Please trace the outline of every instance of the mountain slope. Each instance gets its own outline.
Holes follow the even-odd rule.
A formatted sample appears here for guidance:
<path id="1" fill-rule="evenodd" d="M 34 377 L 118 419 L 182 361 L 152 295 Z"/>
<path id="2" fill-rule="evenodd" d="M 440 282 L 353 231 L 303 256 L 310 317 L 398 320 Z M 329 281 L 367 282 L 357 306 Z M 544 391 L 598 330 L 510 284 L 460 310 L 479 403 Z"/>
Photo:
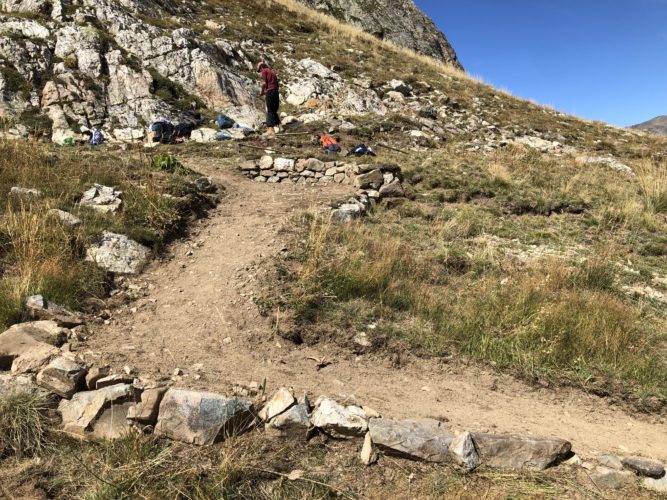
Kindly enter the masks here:
<path id="1" fill-rule="evenodd" d="M 653 119 L 631 127 L 632 129 L 641 130 L 663 135 L 667 135 L 667 115 L 663 116 L 659 116 Z"/>
<path id="2" fill-rule="evenodd" d="M 411 49 L 418 53 L 432 57 L 462 69 L 455 51 L 445 36 L 435 25 L 431 19 L 427 16 L 410 0 L 298 0 L 303 3 L 320 11 L 333 16 L 357 26 L 379 38 L 388 40 L 400 47 Z"/>

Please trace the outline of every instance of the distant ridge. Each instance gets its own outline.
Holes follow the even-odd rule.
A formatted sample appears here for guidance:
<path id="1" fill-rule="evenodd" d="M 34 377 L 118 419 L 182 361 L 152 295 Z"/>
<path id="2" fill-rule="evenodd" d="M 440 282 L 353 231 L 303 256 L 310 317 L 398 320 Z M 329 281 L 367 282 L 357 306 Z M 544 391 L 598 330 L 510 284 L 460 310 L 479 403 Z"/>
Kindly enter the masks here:
<path id="1" fill-rule="evenodd" d="M 667 135 L 667 115 L 662 115 L 664 116 L 659 116 L 653 119 L 637 125 L 632 126 L 631 129 L 643 130 L 649 132 L 663 135 Z"/>

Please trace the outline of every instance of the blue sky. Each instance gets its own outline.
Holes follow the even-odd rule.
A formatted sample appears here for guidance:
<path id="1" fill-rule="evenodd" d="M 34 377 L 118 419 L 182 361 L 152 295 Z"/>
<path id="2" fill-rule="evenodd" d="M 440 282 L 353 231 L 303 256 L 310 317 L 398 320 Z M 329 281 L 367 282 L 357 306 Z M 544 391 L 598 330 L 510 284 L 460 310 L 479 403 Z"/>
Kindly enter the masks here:
<path id="1" fill-rule="evenodd" d="M 623 126 L 635 124 L 660 115 L 667 115 L 667 0 L 415 0 L 417 5 L 431 16 L 453 45 L 468 72 L 497 87 L 575 115 Z"/>

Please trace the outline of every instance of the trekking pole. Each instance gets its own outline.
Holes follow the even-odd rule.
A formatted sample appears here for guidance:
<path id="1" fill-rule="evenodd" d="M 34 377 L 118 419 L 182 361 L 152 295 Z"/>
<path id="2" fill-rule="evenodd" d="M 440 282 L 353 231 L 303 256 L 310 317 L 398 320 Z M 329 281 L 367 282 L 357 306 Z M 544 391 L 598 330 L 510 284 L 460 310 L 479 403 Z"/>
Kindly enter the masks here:
<path id="1" fill-rule="evenodd" d="M 410 154 L 409 152 L 396 148 L 390 146 L 385 143 L 379 141 L 378 146 L 388 149 L 405 154 Z"/>

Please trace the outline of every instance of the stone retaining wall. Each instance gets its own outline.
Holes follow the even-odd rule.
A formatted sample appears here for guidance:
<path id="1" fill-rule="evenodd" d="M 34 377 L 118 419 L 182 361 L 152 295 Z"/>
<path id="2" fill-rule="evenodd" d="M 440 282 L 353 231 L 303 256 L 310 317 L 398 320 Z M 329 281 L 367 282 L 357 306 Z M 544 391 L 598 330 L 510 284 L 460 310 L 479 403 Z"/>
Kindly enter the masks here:
<path id="1" fill-rule="evenodd" d="M 129 368 L 113 374 L 109 368 L 87 367 L 77 355 L 66 348 L 68 339 L 77 338 L 77 331 L 66 328 L 58 321 L 38 321 L 14 326 L 0 335 L 0 369 L 11 373 L 0 374 L 0 398 L 16 391 L 49 394 L 57 400 L 64 432 L 84 438 L 116 439 L 133 430 L 199 446 L 209 446 L 241 433 L 260 430 L 277 438 L 308 440 L 315 433 L 322 433 L 339 439 L 358 440 L 361 447 L 360 461 L 370 466 L 385 454 L 433 463 L 454 464 L 465 470 L 472 471 L 480 466 L 511 470 L 542 470 L 564 462 L 590 470 L 590 477 L 602 488 L 621 488 L 640 475 L 644 487 L 658 491 L 667 491 L 664 465 L 657 461 L 635 456 L 619 457 L 601 454 L 593 464 L 583 462 L 573 454 L 571 442 L 558 438 L 451 431 L 444 422 L 432 419 L 394 420 L 358 403 L 345 404 L 321 395 L 312 406 L 307 395 L 297 398 L 290 389 L 280 388 L 270 397 L 261 396 L 259 383 L 235 390 L 242 398 L 142 382 Z"/>

